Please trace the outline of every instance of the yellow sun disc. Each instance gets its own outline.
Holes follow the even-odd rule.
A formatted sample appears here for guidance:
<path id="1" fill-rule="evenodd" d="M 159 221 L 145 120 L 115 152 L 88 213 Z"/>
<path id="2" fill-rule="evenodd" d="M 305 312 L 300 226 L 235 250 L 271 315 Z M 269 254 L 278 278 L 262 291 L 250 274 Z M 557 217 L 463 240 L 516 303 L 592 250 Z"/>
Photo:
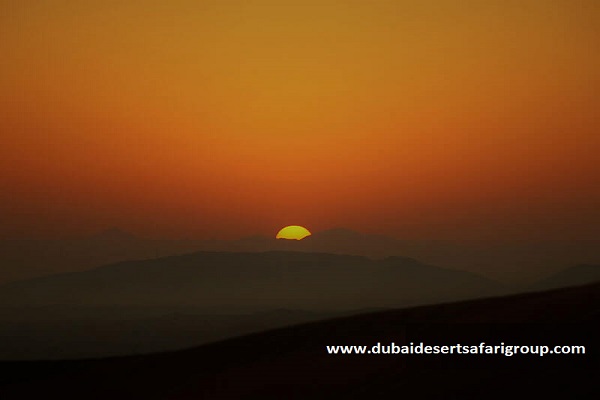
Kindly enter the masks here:
<path id="1" fill-rule="evenodd" d="M 279 239 L 297 240 L 301 240 L 306 237 L 311 235 L 311 231 L 301 226 L 294 225 L 290 226 L 287 226 L 283 228 L 277 233 L 276 238 Z"/>

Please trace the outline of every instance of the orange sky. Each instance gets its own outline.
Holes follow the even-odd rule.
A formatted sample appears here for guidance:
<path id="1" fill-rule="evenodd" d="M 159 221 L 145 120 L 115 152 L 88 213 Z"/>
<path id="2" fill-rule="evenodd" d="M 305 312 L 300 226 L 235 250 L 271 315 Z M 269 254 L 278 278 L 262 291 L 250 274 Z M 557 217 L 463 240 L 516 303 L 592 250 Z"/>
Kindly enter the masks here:
<path id="1" fill-rule="evenodd" d="M 339 226 L 404 238 L 474 239 L 479 238 L 598 238 L 600 234 L 600 50 L 600 3 L 596 1 L 305 1 L 119 1 L 0 1 L 0 133 L 0 237 L 47 237 L 83 234 L 116 225 L 142 236 L 234 238 L 254 234 L 274 235 L 281 226 L 300 223 L 313 231 Z"/>

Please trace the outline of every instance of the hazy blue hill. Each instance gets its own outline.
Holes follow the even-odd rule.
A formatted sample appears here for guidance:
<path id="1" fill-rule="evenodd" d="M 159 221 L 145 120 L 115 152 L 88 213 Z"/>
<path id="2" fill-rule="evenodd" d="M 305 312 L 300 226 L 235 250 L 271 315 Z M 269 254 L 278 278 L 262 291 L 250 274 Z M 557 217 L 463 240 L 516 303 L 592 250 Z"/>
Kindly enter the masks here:
<path id="1" fill-rule="evenodd" d="M 199 252 L 192 254 L 147 260 L 121 262 L 88 271 L 55 275 L 7 284 L 0 287 L 0 305 L 12 306 L 23 305 L 115 305 L 233 307 L 242 305 L 259 309 L 280 308 L 331 310 L 344 310 L 372 307 L 394 307 L 459 299 L 499 293 L 502 289 L 499 284 L 471 273 L 440 268 L 423 264 L 411 259 L 396 257 L 376 261 L 365 257 L 303 252 L 230 253 L 224 252 Z"/>

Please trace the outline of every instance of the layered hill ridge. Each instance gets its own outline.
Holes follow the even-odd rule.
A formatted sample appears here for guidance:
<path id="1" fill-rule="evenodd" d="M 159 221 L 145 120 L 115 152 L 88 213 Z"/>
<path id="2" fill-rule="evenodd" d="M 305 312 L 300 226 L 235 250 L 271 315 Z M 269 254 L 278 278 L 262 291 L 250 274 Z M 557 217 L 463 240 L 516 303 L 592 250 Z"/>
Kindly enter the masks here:
<path id="1" fill-rule="evenodd" d="M 424 264 L 412 259 L 403 257 L 390 257 L 380 260 L 373 260 L 365 257 L 319 253 L 274 251 L 261 253 L 199 252 L 185 255 L 146 260 L 121 262 L 86 271 L 54 275 L 6 284 L 0 287 L 0 306 L 67 305 L 121 305 L 231 307 L 243 305 L 249 308 L 264 309 L 282 308 L 332 310 L 362 309 L 372 307 L 397 307 L 500 294 L 504 289 L 502 285 L 472 273 L 446 269 Z"/>
<path id="2" fill-rule="evenodd" d="M 574 266 L 558 272 L 535 283 L 532 288 L 540 290 L 558 288 L 562 287 L 582 285 L 594 282 L 600 282 L 600 265 L 595 265 L 583 264 Z"/>

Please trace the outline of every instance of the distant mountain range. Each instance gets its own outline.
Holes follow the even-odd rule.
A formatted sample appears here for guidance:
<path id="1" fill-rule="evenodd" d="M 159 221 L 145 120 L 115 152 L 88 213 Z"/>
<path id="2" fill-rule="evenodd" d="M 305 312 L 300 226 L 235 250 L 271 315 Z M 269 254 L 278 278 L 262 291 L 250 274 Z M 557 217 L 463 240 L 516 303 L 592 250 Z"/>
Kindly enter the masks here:
<path id="1" fill-rule="evenodd" d="M 157 240 L 139 238 L 118 228 L 113 228 L 88 237 L 66 240 L 0 240 L 0 283 L 69 271 L 81 271 L 108 264 L 129 260 L 152 259 L 201 251 L 242 252 L 288 251 L 315 252 L 364 256 L 379 259 L 391 256 L 410 257 L 432 265 L 474 272 L 496 279 L 517 282 L 531 282 L 574 265 L 583 264 L 600 264 L 600 241 L 471 241 L 467 242 L 424 240 L 400 240 L 381 235 L 365 234 L 342 228 L 333 229 L 317 232 L 301 241 L 277 240 L 273 237 L 256 236 L 234 240 Z"/>
<path id="2" fill-rule="evenodd" d="M 566 269 L 543 279 L 530 286 L 533 289 L 545 290 L 550 289 L 582 285 L 595 282 L 600 282 L 600 265 L 578 265 Z"/>
<path id="3" fill-rule="evenodd" d="M 393 257 L 377 260 L 357 256 L 281 251 L 258 253 L 199 252 L 185 255 L 138 261 L 125 261 L 86 271 L 60 274 L 0 285 L 0 306 L 38 306 L 61 305 L 87 306 L 110 305 L 151 306 L 195 306 L 209 309 L 238 308 L 243 307 L 254 310 L 287 308 L 309 310 L 352 310 L 373 307 L 396 307 L 493 295 L 506 290 L 502 285 L 473 273 L 446 269 L 424 264 L 409 258 Z"/>

